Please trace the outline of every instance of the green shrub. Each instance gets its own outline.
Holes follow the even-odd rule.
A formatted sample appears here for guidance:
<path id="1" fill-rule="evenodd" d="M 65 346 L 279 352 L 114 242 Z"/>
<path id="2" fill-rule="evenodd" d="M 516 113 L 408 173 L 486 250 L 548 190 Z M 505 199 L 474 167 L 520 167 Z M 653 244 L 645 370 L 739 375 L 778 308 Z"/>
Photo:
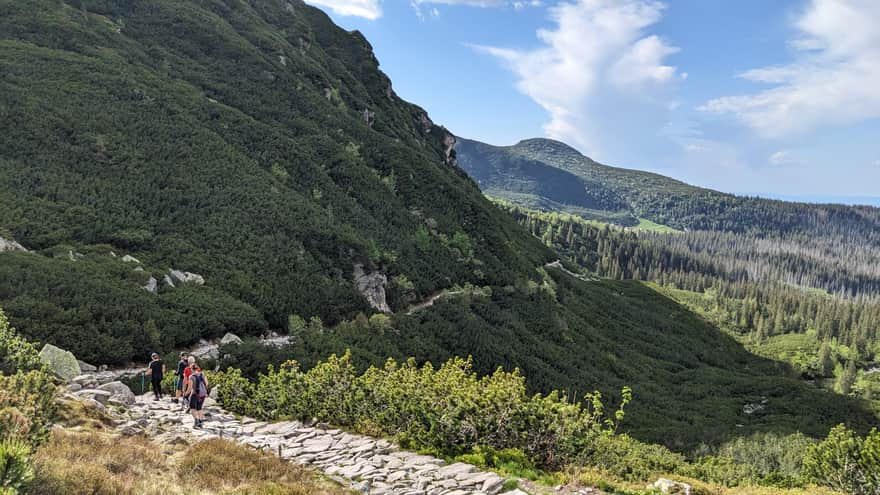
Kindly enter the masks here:
<path id="1" fill-rule="evenodd" d="M 33 479 L 33 471 L 30 465 L 30 457 L 31 451 L 29 446 L 23 442 L 16 440 L 12 441 L 4 440 L 0 442 L 0 495 L 15 494 L 20 489 Z"/>
<path id="2" fill-rule="evenodd" d="M 35 345 L 27 341 L 18 335 L 14 328 L 9 325 L 8 320 L 2 310 L 0 310 L 0 374 L 12 374 L 20 370 L 26 371 L 38 369 L 42 366 Z"/>
<path id="3" fill-rule="evenodd" d="M 480 460 L 486 464 L 502 462 L 520 451 L 524 458 L 514 460 L 518 465 L 556 468 L 578 459 L 581 453 L 602 438 L 611 434 L 623 418 L 623 409 L 631 398 L 631 392 L 625 388 L 621 405 L 612 417 L 606 417 L 599 393 L 587 395 L 585 405 L 570 402 L 557 392 L 528 396 L 524 377 L 518 371 L 506 372 L 500 369 L 481 378 L 474 372 L 472 359 L 454 358 L 436 369 L 429 363 L 419 367 L 412 358 L 401 364 L 390 358 L 383 368 L 372 367 L 359 375 L 352 364 L 350 353 L 339 357 L 334 355 L 307 372 L 302 371 L 296 361 L 288 361 L 276 370 L 271 368 L 253 384 L 244 378 L 239 370 L 231 370 L 215 375 L 213 382 L 219 389 L 219 400 L 227 409 L 265 419 L 288 418 L 317 419 L 371 434 L 393 436 L 402 446 L 452 457 L 472 453 L 483 456 Z"/>
<path id="4" fill-rule="evenodd" d="M 880 493 L 880 433 L 874 428 L 866 438 L 862 438 L 841 424 L 831 430 L 825 440 L 809 448 L 804 456 L 803 465 L 803 474 L 809 480 L 821 485 L 828 486 L 836 490 L 856 495 L 866 495 Z"/>

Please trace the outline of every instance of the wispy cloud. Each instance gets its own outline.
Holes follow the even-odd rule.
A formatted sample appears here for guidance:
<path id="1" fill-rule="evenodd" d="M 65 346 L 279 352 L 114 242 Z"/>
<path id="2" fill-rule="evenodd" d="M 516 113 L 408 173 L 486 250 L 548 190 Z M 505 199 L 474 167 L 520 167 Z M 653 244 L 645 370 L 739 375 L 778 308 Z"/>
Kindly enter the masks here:
<path id="1" fill-rule="evenodd" d="M 327 8 L 340 15 L 361 17 L 372 20 L 377 19 L 382 16 L 382 12 L 380 0 L 304 0 L 308 3 L 315 6 Z"/>
<path id="2" fill-rule="evenodd" d="M 592 152 L 599 147 L 601 129 L 614 131 L 614 120 L 606 102 L 614 100 L 623 105 L 632 96 L 640 102 L 639 108 L 644 112 L 654 104 L 668 112 L 668 105 L 647 101 L 653 88 L 665 85 L 678 78 L 676 68 L 663 61 L 678 50 L 659 37 L 645 33 L 646 29 L 660 20 L 665 5 L 655 0 L 578 0 L 571 2 L 564 2 L 548 9 L 551 20 L 556 24 L 553 28 L 539 30 L 536 35 L 543 46 L 533 50 L 518 50 L 488 46 L 475 47 L 503 61 L 518 77 L 517 88 L 547 110 L 551 119 L 544 125 L 547 136 L 570 142 Z"/>
<path id="3" fill-rule="evenodd" d="M 800 35 L 789 42 L 789 46 L 797 51 L 796 59 L 790 64 L 752 69 L 738 76 L 744 79 L 773 86 L 751 94 L 720 97 L 707 102 L 698 109 L 708 112 L 733 115 L 765 137 L 776 138 L 812 130 L 825 125 L 851 124 L 880 117 L 880 29 L 876 29 L 880 21 L 880 2 L 873 0 L 813 0 L 794 24 Z"/>
<path id="4" fill-rule="evenodd" d="M 779 166 L 793 163 L 792 159 L 789 152 L 784 150 L 780 150 L 773 153 L 769 156 L 768 161 L 770 164 Z"/>

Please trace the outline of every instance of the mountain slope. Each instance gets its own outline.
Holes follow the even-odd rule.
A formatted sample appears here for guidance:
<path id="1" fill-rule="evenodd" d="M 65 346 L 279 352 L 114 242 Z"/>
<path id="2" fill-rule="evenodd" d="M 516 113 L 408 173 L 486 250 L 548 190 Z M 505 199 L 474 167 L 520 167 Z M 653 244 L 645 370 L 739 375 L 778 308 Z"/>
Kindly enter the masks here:
<path id="1" fill-rule="evenodd" d="M 1 131 L 0 136 L 0 226 L 30 250 L 45 250 L 60 245 L 106 245 L 140 259 L 160 282 L 169 267 L 200 274 L 214 287 L 258 309 L 272 326 L 285 326 L 289 314 L 321 318 L 331 323 L 371 310 L 351 281 L 355 263 L 388 276 L 392 309 L 456 283 L 510 283 L 552 256 L 529 238 L 480 196 L 470 180 L 446 163 L 446 131 L 433 125 L 422 110 L 397 98 L 362 35 L 338 30 L 324 14 L 299 2 L 131 2 L 36 0 L 0 2 Z M 14 318 L 17 304 L 5 304 Z"/>
<path id="2" fill-rule="evenodd" d="M 880 245 L 880 209 L 871 207 L 853 207 L 838 205 L 815 205 L 737 196 L 697 187 L 657 174 L 602 165 L 581 154 L 563 143 L 547 139 L 528 139 L 511 146 L 501 147 L 459 138 L 456 147 L 457 158 L 462 168 L 470 174 L 487 194 L 509 200 L 522 206 L 549 211 L 564 211 L 582 216 L 632 226 L 641 218 L 679 229 L 712 230 L 747 233 L 848 237 L 856 236 L 874 245 Z"/>
<path id="3" fill-rule="evenodd" d="M 483 197 L 477 185 L 453 164 L 452 135 L 429 120 L 424 111 L 396 97 L 363 36 L 338 29 L 325 14 L 298 1 L 190 0 L 0 0 L 0 237 L 30 250 L 0 253 L 0 303 L 16 327 L 29 338 L 62 345 L 93 364 L 118 363 L 232 331 L 245 335 L 306 326 L 295 346 L 258 363 L 258 352 L 236 357 L 255 368 L 291 357 L 308 364 L 349 347 L 361 366 L 380 364 L 389 355 L 441 362 L 453 355 L 472 355 L 480 372 L 520 365 L 534 390 L 567 389 L 580 395 L 597 387 L 608 395 L 624 384 L 633 386 L 638 405 L 627 419 L 634 434 L 681 448 L 757 430 L 803 430 L 819 435 L 841 420 L 864 426 L 871 417 L 862 403 L 830 396 L 787 376 L 775 363 L 753 356 L 688 311 L 641 283 L 583 282 L 543 266 L 557 256 Z M 410 316 L 404 309 L 449 288 L 454 295 Z M 742 407 L 766 395 L 772 406 L 766 414 L 745 418 Z M 393 317 L 376 316 L 383 285 Z M 803 410 L 802 403 L 825 403 L 817 413 Z"/>

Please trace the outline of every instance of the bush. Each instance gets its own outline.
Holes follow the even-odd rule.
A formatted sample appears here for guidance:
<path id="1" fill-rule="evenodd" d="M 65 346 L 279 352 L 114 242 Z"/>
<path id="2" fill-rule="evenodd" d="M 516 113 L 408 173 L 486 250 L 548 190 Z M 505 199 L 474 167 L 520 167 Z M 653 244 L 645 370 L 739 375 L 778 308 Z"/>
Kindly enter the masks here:
<path id="1" fill-rule="evenodd" d="M 0 495 L 14 494 L 33 479 L 33 471 L 30 465 L 30 447 L 22 441 L 13 441 L 5 440 L 0 442 Z"/>
<path id="2" fill-rule="evenodd" d="M 500 369 L 489 375 L 478 378 L 470 359 L 455 358 L 436 369 L 429 363 L 419 368 L 412 359 L 400 364 L 390 358 L 383 368 L 371 367 L 359 376 L 352 364 L 350 353 L 340 357 L 333 356 L 304 373 L 295 361 L 289 361 L 276 370 L 271 368 L 254 383 L 248 382 L 237 369 L 215 375 L 214 385 L 219 387 L 219 400 L 227 409 L 268 420 L 285 417 L 307 419 L 312 417 L 367 433 L 393 436 L 404 447 L 424 450 L 451 457 L 472 452 L 478 447 L 500 451 L 519 448 L 536 467 L 555 468 L 576 460 L 581 453 L 601 437 L 610 435 L 623 417 L 623 408 L 632 396 L 625 388 L 622 404 L 612 418 L 606 418 L 599 393 L 588 395 L 585 405 L 569 402 L 556 392 L 528 397 L 524 378 L 518 371 L 506 372 Z"/>
<path id="3" fill-rule="evenodd" d="M 2 310 L 0 310 L 0 374 L 12 374 L 18 371 L 26 371 L 40 369 L 42 365 L 35 345 L 27 341 L 18 335 L 14 328 L 9 325 L 8 320 Z"/>
<path id="4" fill-rule="evenodd" d="M 809 480 L 836 490 L 856 495 L 868 495 L 880 492 L 880 433 L 874 428 L 866 438 L 862 438 L 841 424 L 831 430 L 825 440 L 807 450 L 803 462 L 803 474 Z"/>

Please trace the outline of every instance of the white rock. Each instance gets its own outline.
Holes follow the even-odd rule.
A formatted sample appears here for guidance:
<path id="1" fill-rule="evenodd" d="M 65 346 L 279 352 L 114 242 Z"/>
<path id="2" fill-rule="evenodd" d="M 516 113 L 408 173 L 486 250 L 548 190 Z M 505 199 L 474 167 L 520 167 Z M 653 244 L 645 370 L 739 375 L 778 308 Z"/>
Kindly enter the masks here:
<path id="1" fill-rule="evenodd" d="M 7 239 L 0 237 L 0 253 L 10 251 L 16 251 L 29 252 L 23 246 L 11 238 Z"/>
<path id="2" fill-rule="evenodd" d="M 204 285 L 205 281 L 204 277 L 198 274 L 174 269 L 168 270 L 172 278 L 182 283 L 192 283 L 196 285 Z"/>
<path id="3" fill-rule="evenodd" d="M 126 254 L 121 259 L 122 261 L 127 263 L 131 262 L 139 264 L 141 263 L 138 259 L 130 255 Z"/>
<path id="4" fill-rule="evenodd" d="M 155 294 L 158 292 L 158 281 L 153 277 L 151 275 L 146 284 L 146 285 L 142 287 L 149 292 Z"/>
<path id="5" fill-rule="evenodd" d="M 648 489 L 658 490 L 663 493 L 672 494 L 679 494 L 690 495 L 692 488 L 690 484 L 675 481 L 664 478 L 659 478 L 653 483 L 648 485 Z"/>
<path id="6" fill-rule="evenodd" d="M 239 345 L 243 343 L 242 339 L 236 335 L 232 333 L 227 333 L 221 338 L 220 343 L 222 345 L 231 345 L 229 344 Z"/>

